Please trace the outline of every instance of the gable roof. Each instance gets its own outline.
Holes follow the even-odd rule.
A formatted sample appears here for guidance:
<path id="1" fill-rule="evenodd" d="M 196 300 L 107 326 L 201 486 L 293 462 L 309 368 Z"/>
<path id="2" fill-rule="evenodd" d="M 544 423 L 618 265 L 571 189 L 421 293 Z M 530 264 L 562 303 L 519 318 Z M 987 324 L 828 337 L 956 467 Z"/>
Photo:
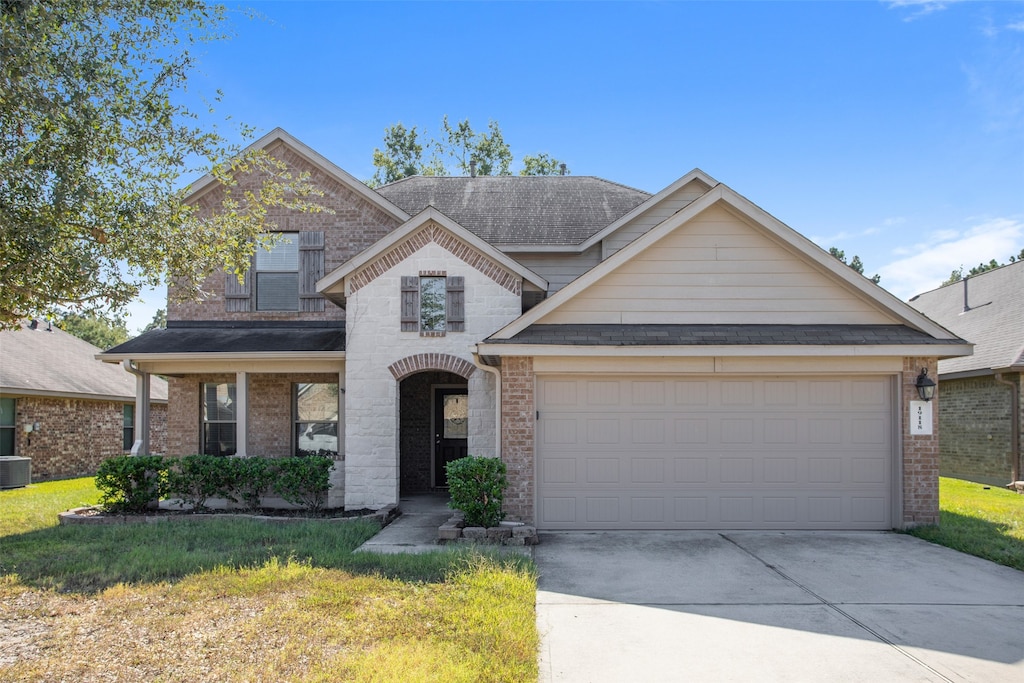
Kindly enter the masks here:
<path id="1" fill-rule="evenodd" d="M 542 302 L 501 330 L 492 335 L 488 342 L 511 339 L 578 296 L 599 281 L 682 226 L 713 206 L 720 205 L 761 228 L 766 234 L 785 246 L 832 280 L 845 287 L 850 293 L 891 318 L 893 323 L 902 324 L 938 339 L 948 340 L 949 345 L 958 347 L 953 353 L 958 354 L 966 352 L 964 342 L 913 308 L 863 277 L 804 237 L 723 184 L 719 184 L 675 214 Z"/>
<path id="2" fill-rule="evenodd" d="M 346 278 L 383 255 L 429 223 L 433 222 L 449 232 L 457 239 L 471 247 L 508 271 L 520 277 L 526 282 L 532 284 L 542 291 L 546 291 L 548 284 L 546 280 L 518 262 L 506 255 L 435 208 L 428 207 L 370 247 L 348 261 L 317 282 L 317 292 L 348 296 L 348 288 L 345 284 Z"/>
<path id="3" fill-rule="evenodd" d="M 577 245 L 652 197 L 646 192 L 592 176 L 540 176 L 532 177 L 508 176 L 445 177 L 412 176 L 378 188 L 377 193 L 412 215 L 432 206 L 478 237 L 496 246 L 517 245 L 558 246 Z"/>
<path id="4" fill-rule="evenodd" d="M 245 148 L 242 153 L 256 149 L 265 149 L 277 142 L 282 142 L 310 163 L 322 169 L 330 176 L 353 191 L 364 199 L 400 221 L 408 220 L 409 214 L 381 195 L 377 193 L 350 174 L 281 128 L 277 127 Z M 217 185 L 218 181 L 212 174 L 206 174 L 189 187 L 188 197 L 195 197 Z"/>
<path id="5" fill-rule="evenodd" d="M 975 354 L 970 357 L 945 359 L 939 363 L 939 375 L 963 373 L 981 374 L 996 370 L 1024 371 L 1024 261 L 1019 261 L 918 295 L 910 300 L 910 304 L 932 319 L 975 344 Z"/>
<path id="6" fill-rule="evenodd" d="M 27 323 L 19 330 L 0 332 L 0 394 L 67 397 L 100 400 L 134 401 L 136 392 L 136 378 L 121 367 L 96 360 L 95 356 L 101 349 L 57 328 L 40 324 L 34 331 Z M 167 382 L 159 377 L 151 377 L 151 401 L 167 402 Z"/>

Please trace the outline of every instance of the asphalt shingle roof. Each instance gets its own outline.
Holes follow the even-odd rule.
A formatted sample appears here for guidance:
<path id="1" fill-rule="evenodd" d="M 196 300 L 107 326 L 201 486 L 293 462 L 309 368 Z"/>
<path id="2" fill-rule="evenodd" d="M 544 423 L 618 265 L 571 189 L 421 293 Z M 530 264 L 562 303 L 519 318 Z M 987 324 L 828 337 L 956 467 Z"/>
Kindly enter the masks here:
<path id="1" fill-rule="evenodd" d="M 109 350 L 113 355 L 134 354 L 295 352 L 343 351 L 345 347 L 345 330 L 343 326 L 321 327 L 245 326 L 214 322 L 176 326 L 174 322 L 169 322 L 167 329 L 153 330 Z"/>
<path id="2" fill-rule="evenodd" d="M 939 372 L 943 374 L 1005 368 L 1024 365 L 1024 260 L 918 295 L 909 303 L 930 318 L 975 345 L 973 356 L 946 359 L 939 362 Z M 964 292 L 966 286 L 968 296 L 968 310 L 964 312 Z"/>
<path id="3" fill-rule="evenodd" d="M 496 246 L 516 244 L 561 245 L 578 245 L 652 196 L 642 191 L 595 177 L 583 176 L 548 176 L 528 177 L 512 176 L 434 177 L 414 176 L 377 188 L 378 193 L 413 216 L 431 205 L 481 238 Z"/>
<path id="4" fill-rule="evenodd" d="M 136 392 L 136 378 L 118 364 L 105 363 L 95 359 L 95 354 L 100 353 L 101 349 L 55 327 L 48 329 L 46 323 L 42 323 L 34 331 L 25 323 L 20 330 L 0 332 L 0 393 L 16 394 L 21 390 L 71 396 L 115 398 L 133 400 Z M 167 401 L 167 382 L 157 377 L 151 377 L 151 399 Z"/>
<path id="5" fill-rule="evenodd" d="M 946 344 L 956 340 L 936 339 L 927 334 L 902 325 L 765 325 L 663 324 L 624 325 L 616 324 L 568 324 L 562 325 L 539 324 L 530 326 L 510 339 L 488 339 L 487 343 L 601 346 L 663 346 L 738 345 L 879 345 L 902 344 Z"/>

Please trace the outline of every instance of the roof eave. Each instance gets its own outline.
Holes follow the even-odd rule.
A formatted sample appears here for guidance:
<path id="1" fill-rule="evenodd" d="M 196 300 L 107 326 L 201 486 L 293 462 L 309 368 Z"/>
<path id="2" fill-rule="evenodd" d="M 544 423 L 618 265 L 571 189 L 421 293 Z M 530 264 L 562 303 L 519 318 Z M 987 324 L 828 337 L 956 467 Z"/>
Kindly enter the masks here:
<path id="1" fill-rule="evenodd" d="M 103 353 L 94 355 L 96 359 L 108 363 L 120 363 L 125 360 L 144 362 L 185 361 L 270 361 L 293 360 L 297 361 L 314 360 L 345 360 L 345 351 L 278 351 L 272 352 L 262 351 L 260 352 L 189 352 L 167 353 L 121 353 L 115 354 Z"/>
<path id="2" fill-rule="evenodd" d="M 580 345 L 489 343 L 484 342 L 476 345 L 476 353 L 482 356 L 589 356 L 643 357 L 762 356 L 776 357 L 795 356 L 838 357 L 842 356 L 877 357 L 937 356 L 943 358 L 970 354 L 971 346 L 967 344 L 897 344 L 875 345 L 633 345 L 618 346 L 612 345 Z"/>

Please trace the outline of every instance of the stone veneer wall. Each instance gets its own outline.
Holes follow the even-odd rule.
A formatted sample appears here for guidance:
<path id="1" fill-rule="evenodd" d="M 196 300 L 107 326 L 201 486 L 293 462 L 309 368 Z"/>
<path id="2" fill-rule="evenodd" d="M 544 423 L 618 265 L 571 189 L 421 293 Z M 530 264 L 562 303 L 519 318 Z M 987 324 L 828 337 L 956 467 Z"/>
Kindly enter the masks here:
<path id="1" fill-rule="evenodd" d="M 292 403 L 292 384 L 300 382 L 341 383 L 339 374 L 318 373 L 258 374 L 249 373 L 248 416 L 249 434 L 248 456 L 287 457 L 292 455 L 293 408 Z M 169 379 L 168 455 L 186 455 L 200 452 L 200 384 L 210 382 L 236 382 L 237 376 L 232 373 L 192 375 Z M 339 415 L 339 460 L 344 460 L 344 408 Z"/>
<path id="2" fill-rule="evenodd" d="M 429 241 L 370 278 L 348 298 L 346 357 L 347 417 L 346 422 L 346 507 L 350 509 L 375 508 L 397 503 L 399 491 L 399 380 L 391 368 L 413 368 L 417 371 L 451 370 L 467 381 L 469 400 L 469 450 L 475 456 L 493 456 L 495 440 L 495 377 L 473 365 L 471 346 L 521 315 L 521 300 L 519 283 L 511 290 L 458 256 L 438 241 Z M 438 272 L 465 278 L 465 331 L 436 336 L 422 336 L 417 332 L 401 332 L 401 277 L 419 275 L 424 272 Z M 428 233 L 444 242 L 443 231 L 432 231 Z"/>
<path id="3" fill-rule="evenodd" d="M 939 437 L 940 429 L 938 405 L 941 399 L 939 391 L 930 403 L 934 432 L 930 435 L 910 435 L 909 401 L 920 400 L 916 387 L 916 379 L 922 368 L 928 368 L 932 377 L 936 375 L 937 359 L 933 357 L 906 357 L 903 363 L 901 412 L 903 450 L 903 520 L 893 520 L 897 526 L 908 527 L 939 523 L 939 493 L 938 488 L 939 466 Z"/>
<path id="4" fill-rule="evenodd" d="M 958 478 L 1001 486 L 1008 483 L 1012 476 L 1012 443 L 1011 388 L 996 382 L 992 376 L 973 378 L 942 380 L 939 389 L 941 400 L 939 411 L 939 422 L 942 433 L 940 472 L 942 476 Z M 1018 375 L 1007 375 L 1004 379 L 1019 382 Z"/>
<path id="5" fill-rule="evenodd" d="M 325 231 L 325 275 L 376 242 L 399 225 L 399 221 L 303 158 L 281 141 L 269 146 L 266 150 L 269 154 L 287 163 L 293 173 L 309 172 L 311 181 L 324 190 L 324 196 L 313 201 L 334 211 L 314 213 L 272 208 L 268 212 L 266 221 L 271 230 L 290 231 Z M 324 312 L 227 312 L 225 304 L 225 273 L 216 271 L 203 286 L 210 296 L 200 302 L 179 302 L 169 297 L 167 315 L 169 321 L 188 320 L 288 321 L 297 320 L 344 320 L 345 311 L 327 301 Z M 223 197 L 222 188 L 213 187 L 196 200 L 204 216 L 218 210 Z M 244 189 L 257 187 L 251 179 L 241 178 L 239 187 L 234 188 L 233 196 L 239 197 Z"/>
<path id="6" fill-rule="evenodd" d="M 509 484 L 505 494 L 504 507 L 508 519 L 534 523 L 535 460 L 535 432 L 536 424 L 535 391 L 535 379 L 533 371 L 533 359 L 529 357 L 504 357 L 501 364 L 502 438 L 502 459 L 506 465 Z"/>
<path id="7" fill-rule="evenodd" d="M 102 460 L 123 454 L 123 405 L 131 402 L 44 397 L 16 397 L 16 455 L 32 458 L 32 481 L 94 475 Z M 151 404 L 151 450 L 157 454 L 166 448 L 166 404 Z M 40 423 L 40 431 L 27 434 L 20 428 L 24 423 Z"/>

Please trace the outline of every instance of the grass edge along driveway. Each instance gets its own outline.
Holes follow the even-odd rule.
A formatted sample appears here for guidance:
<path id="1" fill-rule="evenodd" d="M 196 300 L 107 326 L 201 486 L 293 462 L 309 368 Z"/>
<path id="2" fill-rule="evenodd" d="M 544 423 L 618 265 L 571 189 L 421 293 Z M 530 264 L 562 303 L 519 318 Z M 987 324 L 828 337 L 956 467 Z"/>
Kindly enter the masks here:
<path id="1" fill-rule="evenodd" d="M 423 555 L 381 556 L 350 552 L 374 531 L 360 524 L 317 524 L 268 525 L 235 521 L 99 527 L 56 527 L 56 512 L 96 501 L 91 479 L 77 479 L 0 492 L 0 618 L 6 647 L 0 654 L 0 680 L 18 680 L 441 681 L 536 681 L 538 640 L 534 607 L 536 583 L 533 565 L 522 558 L 449 551 Z"/>

